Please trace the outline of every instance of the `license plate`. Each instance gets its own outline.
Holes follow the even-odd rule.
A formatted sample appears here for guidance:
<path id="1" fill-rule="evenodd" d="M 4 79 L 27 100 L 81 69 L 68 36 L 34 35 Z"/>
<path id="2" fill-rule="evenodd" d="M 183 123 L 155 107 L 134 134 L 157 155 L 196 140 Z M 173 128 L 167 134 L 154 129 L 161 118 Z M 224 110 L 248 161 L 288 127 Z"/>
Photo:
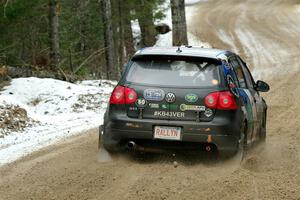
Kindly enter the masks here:
<path id="1" fill-rule="evenodd" d="M 181 140 L 181 128 L 179 127 L 171 127 L 159 126 L 155 126 L 154 133 L 154 138 L 156 139 L 173 140 Z"/>

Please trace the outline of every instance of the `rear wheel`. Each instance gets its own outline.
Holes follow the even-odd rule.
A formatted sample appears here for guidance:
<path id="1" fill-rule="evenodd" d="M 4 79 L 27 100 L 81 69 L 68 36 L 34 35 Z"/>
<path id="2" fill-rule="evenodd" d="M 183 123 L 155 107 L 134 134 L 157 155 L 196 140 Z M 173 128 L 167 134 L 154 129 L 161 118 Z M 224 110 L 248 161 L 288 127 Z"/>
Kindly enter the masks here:
<path id="1" fill-rule="evenodd" d="M 261 142 L 265 143 L 266 139 L 266 113 L 265 111 L 265 115 L 263 119 L 260 131 L 260 142 Z"/>
<path id="2" fill-rule="evenodd" d="M 248 145 L 247 144 L 247 124 L 245 121 L 242 127 L 241 126 L 240 135 L 240 139 L 238 144 L 235 150 L 229 151 L 219 151 L 219 156 L 226 159 L 229 158 L 233 158 L 242 161 L 246 154 Z"/>
<path id="3" fill-rule="evenodd" d="M 247 124 L 245 121 L 243 125 L 241 128 L 241 136 L 238 148 L 238 152 L 237 153 L 240 158 L 240 160 L 243 160 L 247 153 L 248 146 L 247 141 Z"/>

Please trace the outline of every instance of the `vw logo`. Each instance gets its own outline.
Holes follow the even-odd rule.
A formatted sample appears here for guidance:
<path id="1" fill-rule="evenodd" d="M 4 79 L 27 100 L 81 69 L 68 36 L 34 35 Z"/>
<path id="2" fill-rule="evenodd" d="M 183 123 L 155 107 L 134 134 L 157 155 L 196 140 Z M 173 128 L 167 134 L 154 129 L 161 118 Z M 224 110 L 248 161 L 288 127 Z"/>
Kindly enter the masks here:
<path id="1" fill-rule="evenodd" d="M 176 98 L 175 94 L 173 93 L 168 93 L 165 98 L 166 102 L 171 103 L 175 102 Z"/>

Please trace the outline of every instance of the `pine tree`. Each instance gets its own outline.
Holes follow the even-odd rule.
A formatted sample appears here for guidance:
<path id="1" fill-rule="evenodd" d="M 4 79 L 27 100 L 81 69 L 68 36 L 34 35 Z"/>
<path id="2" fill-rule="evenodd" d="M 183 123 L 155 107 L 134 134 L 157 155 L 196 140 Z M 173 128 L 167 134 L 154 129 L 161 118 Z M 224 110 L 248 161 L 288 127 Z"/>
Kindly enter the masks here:
<path id="1" fill-rule="evenodd" d="M 102 0 L 102 7 L 103 21 L 105 33 L 104 34 L 105 53 L 106 63 L 107 70 L 106 71 L 108 80 L 109 79 L 117 80 L 119 75 L 118 76 L 119 73 L 117 69 L 117 63 L 115 53 L 115 44 L 113 36 L 114 35 L 112 25 L 111 3 L 111 1 L 109 0 Z"/>
<path id="2" fill-rule="evenodd" d="M 51 68 L 56 72 L 59 66 L 59 48 L 60 50 L 59 41 L 59 4 L 57 0 L 49 0 L 49 29 L 50 49 L 50 62 Z"/>

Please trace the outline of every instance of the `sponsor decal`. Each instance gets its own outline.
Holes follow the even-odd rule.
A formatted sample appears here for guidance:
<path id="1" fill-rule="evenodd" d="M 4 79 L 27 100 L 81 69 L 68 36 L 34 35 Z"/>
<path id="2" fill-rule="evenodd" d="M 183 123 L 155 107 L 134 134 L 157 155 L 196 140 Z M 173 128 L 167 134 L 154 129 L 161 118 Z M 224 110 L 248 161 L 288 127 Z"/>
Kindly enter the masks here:
<path id="1" fill-rule="evenodd" d="M 208 109 L 205 110 L 204 114 L 207 118 L 211 118 L 209 117 L 213 116 L 213 110 L 208 108 Z"/>
<path id="2" fill-rule="evenodd" d="M 144 97 L 146 100 L 155 101 L 162 101 L 164 99 L 165 95 L 164 91 L 160 89 L 146 89 L 144 92 Z"/>
<path id="3" fill-rule="evenodd" d="M 162 104 L 161 107 L 163 109 L 177 110 L 178 106 L 179 105 L 171 104 Z"/>
<path id="4" fill-rule="evenodd" d="M 227 83 L 231 92 L 234 96 L 239 97 L 239 92 L 237 88 L 231 75 L 229 74 L 227 74 Z"/>
<path id="5" fill-rule="evenodd" d="M 171 103 L 175 102 L 176 98 L 175 94 L 173 93 L 168 93 L 165 98 L 166 102 Z"/>
<path id="6" fill-rule="evenodd" d="M 248 104 L 248 98 L 246 93 L 243 89 L 239 89 L 239 94 L 242 98 L 245 105 Z"/>
<path id="7" fill-rule="evenodd" d="M 190 93 L 192 94 L 187 94 L 185 97 L 185 99 L 187 102 L 194 103 L 198 100 L 198 96 L 195 94 L 194 94 Z"/>
<path id="8" fill-rule="evenodd" d="M 169 106 L 166 104 L 162 104 L 161 107 L 163 109 L 169 109 Z"/>
<path id="9" fill-rule="evenodd" d="M 232 76 L 233 78 L 234 74 L 232 67 L 228 61 L 228 57 L 223 53 L 225 52 L 221 52 L 221 53 L 217 55 L 217 58 L 222 61 L 223 74 L 226 79 L 226 80 L 229 86 L 228 80 L 228 76 L 230 76 L 233 81 Z M 234 93 L 232 94 L 238 94 L 238 92 L 237 91 L 233 91 Z M 232 89 L 230 90 L 234 90 L 236 89 Z"/>
<path id="10" fill-rule="evenodd" d="M 154 114 L 154 116 L 161 117 L 170 117 L 183 118 L 185 117 L 185 113 L 183 112 L 176 112 L 160 111 L 155 111 Z"/>
<path id="11" fill-rule="evenodd" d="M 195 105 L 191 105 L 181 104 L 180 106 L 180 110 L 183 111 L 205 111 L 206 107 L 204 106 Z"/>
<path id="12" fill-rule="evenodd" d="M 136 100 L 136 105 L 141 108 L 142 108 L 146 107 L 147 103 L 147 102 L 144 98 L 140 98 Z"/>
<path id="13" fill-rule="evenodd" d="M 153 109 L 159 109 L 159 104 L 151 103 L 149 103 L 149 107 Z"/>

